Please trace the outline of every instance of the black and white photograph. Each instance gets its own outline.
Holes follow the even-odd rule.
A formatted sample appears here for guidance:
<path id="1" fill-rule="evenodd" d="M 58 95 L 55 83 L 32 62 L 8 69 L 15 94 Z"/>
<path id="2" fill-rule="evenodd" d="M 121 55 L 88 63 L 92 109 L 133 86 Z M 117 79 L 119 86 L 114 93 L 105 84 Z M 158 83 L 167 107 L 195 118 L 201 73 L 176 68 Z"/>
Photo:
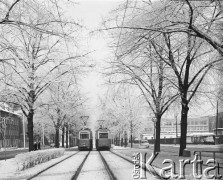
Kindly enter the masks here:
<path id="1" fill-rule="evenodd" d="M 130 180 L 139 179 L 158 180 L 194 180 L 223 179 L 223 0 L 0 0 L 0 180 Z"/>

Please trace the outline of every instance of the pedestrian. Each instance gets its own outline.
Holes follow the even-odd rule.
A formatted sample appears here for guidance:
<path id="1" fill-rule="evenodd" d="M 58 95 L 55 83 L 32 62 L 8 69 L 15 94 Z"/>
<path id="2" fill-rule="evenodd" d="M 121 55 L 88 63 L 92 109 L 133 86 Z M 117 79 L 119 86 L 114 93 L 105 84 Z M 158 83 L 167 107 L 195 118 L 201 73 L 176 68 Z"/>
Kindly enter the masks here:
<path id="1" fill-rule="evenodd" d="M 34 142 L 34 151 L 38 150 L 37 149 L 37 142 Z"/>
<path id="2" fill-rule="evenodd" d="M 38 142 L 38 150 L 42 149 L 40 147 L 40 142 Z"/>

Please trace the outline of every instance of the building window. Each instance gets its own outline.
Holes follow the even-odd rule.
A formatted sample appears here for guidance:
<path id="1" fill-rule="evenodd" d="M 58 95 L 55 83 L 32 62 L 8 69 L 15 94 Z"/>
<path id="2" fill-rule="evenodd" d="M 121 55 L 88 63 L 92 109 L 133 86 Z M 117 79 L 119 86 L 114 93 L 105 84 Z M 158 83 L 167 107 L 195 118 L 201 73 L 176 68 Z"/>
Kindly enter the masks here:
<path id="1" fill-rule="evenodd" d="M 201 123 L 203 124 L 201 125 L 207 125 L 207 121 L 205 120 L 204 119 Z"/>

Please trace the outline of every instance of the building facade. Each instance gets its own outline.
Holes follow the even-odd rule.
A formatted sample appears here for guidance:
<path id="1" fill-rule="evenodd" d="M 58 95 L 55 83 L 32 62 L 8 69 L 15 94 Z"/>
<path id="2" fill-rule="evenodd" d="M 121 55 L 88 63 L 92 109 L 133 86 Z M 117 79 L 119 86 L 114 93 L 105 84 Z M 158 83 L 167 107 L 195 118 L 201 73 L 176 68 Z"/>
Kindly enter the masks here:
<path id="1" fill-rule="evenodd" d="M 209 132 L 214 132 L 216 135 L 216 128 L 217 130 L 217 135 L 223 135 L 223 112 L 219 112 L 221 113 L 218 113 L 218 117 L 214 116 L 209 116 Z"/>
<path id="2" fill-rule="evenodd" d="M 194 134 L 195 133 L 214 133 L 213 129 L 214 129 L 216 121 L 216 117 L 214 115 L 213 117 L 209 116 L 203 116 L 205 117 L 192 118 L 188 118 L 187 135 L 190 136 Z M 161 121 L 161 133 L 160 135 L 161 139 L 166 138 L 179 138 L 180 136 L 181 131 L 180 124 L 180 119 L 174 118 L 176 119 L 167 119 L 163 118 Z M 154 124 L 152 123 L 150 123 L 148 127 L 142 132 L 141 139 L 154 139 L 154 135 L 155 133 L 154 128 Z M 220 116 L 219 114 L 218 127 L 219 127 L 218 130 L 223 124 L 223 114 L 222 112 Z"/>
<path id="3" fill-rule="evenodd" d="M 2 109 L 0 109 L 0 148 L 5 147 L 24 147 L 23 125 L 22 116 L 18 114 Z M 26 143 L 27 141 L 27 136 L 25 133 L 26 139 Z"/>

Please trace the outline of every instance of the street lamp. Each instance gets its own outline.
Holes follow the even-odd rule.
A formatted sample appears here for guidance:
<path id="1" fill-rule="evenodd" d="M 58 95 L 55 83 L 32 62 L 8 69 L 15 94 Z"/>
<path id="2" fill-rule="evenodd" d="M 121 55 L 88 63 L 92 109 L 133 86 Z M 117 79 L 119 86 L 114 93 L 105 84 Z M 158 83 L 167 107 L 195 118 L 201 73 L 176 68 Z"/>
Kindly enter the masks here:
<path id="1" fill-rule="evenodd" d="M 132 120 L 131 118 L 130 125 L 130 132 L 131 130 L 130 134 L 131 133 L 130 137 L 131 141 L 131 149 L 133 146 L 133 125 Z"/>
<path id="2" fill-rule="evenodd" d="M 216 130 L 215 133 L 215 143 L 214 141 L 215 145 L 219 142 L 217 141 L 218 135 L 218 101 L 217 99 L 216 112 L 216 118 L 215 127 L 216 125 L 215 130 Z"/>
<path id="3" fill-rule="evenodd" d="M 178 114 L 175 114 L 175 118 L 176 122 L 175 121 L 176 125 L 176 128 L 175 126 L 176 130 L 176 137 L 175 146 L 177 144 L 178 134 L 178 129 L 177 124 L 178 126 L 177 122 L 177 118 Z"/>
<path id="4" fill-rule="evenodd" d="M 154 118 L 153 116 L 152 121 L 154 124 L 154 155 L 156 151 L 155 149 L 155 147 L 156 137 L 155 139 L 156 133 L 156 124 L 157 120 L 155 116 Z"/>

